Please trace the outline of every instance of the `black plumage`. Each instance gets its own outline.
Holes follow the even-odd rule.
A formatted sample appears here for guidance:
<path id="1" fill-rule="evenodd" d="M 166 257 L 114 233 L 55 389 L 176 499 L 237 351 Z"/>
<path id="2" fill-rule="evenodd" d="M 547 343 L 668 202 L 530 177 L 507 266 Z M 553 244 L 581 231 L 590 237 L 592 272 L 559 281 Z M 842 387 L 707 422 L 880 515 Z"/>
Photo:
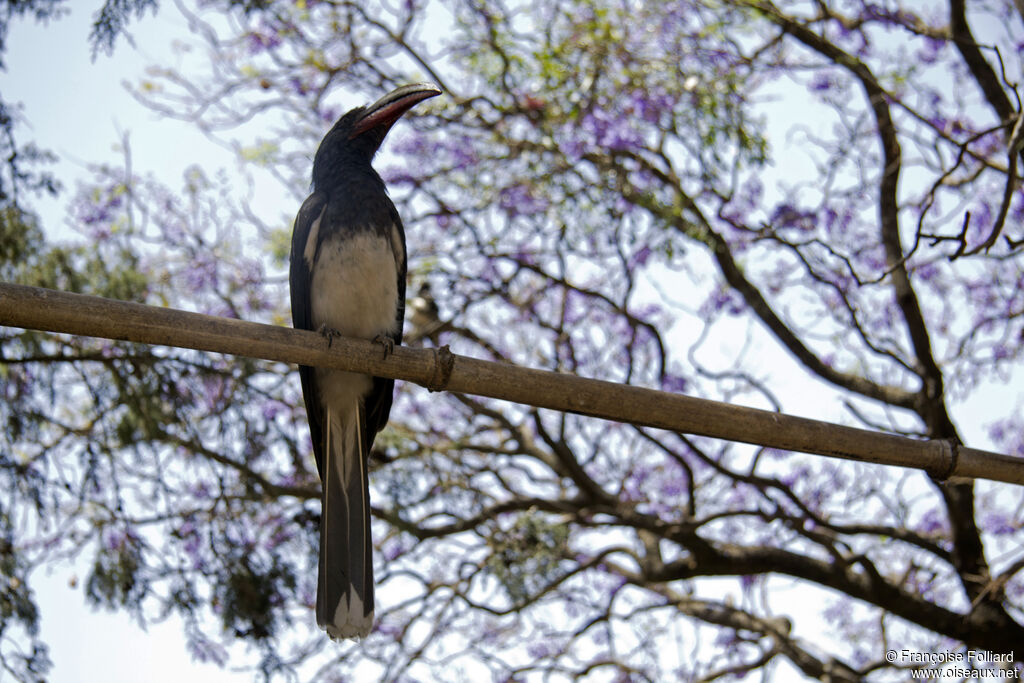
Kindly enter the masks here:
<path id="1" fill-rule="evenodd" d="M 290 262 L 290 284 L 294 327 L 380 341 L 386 345 L 401 343 L 405 302 L 406 264 L 405 237 L 401 220 L 371 162 L 392 125 L 414 105 L 441 92 L 430 84 L 414 84 L 397 89 L 370 106 L 353 109 L 339 119 L 322 141 L 313 162 L 313 191 L 300 208 L 294 225 Z M 387 422 L 393 398 L 393 380 L 300 365 L 300 375 L 318 471 L 322 481 L 322 509 L 317 605 L 317 623 L 335 638 L 366 636 L 372 628 L 374 597 L 367 462 L 375 436 Z"/>

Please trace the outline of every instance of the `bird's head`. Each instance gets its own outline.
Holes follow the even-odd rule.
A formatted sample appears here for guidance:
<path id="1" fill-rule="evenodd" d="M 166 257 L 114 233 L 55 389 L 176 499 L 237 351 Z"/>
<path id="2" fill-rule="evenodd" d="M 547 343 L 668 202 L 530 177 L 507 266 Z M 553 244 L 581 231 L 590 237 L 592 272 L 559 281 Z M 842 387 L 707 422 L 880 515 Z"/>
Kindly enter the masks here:
<path id="1" fill-rule="evenodd" d="M 418 103 L 443 93 L 437 86 L 427 83 L 419 83 L 400 87 L 385 95 L 369 106 L 354 108 L 341 117 L 323 139 L 314 159 L 313 170 L 313 187 L 323 187 L 337 170 L 338 166 L 364 163 L 368 166 L 393 124 L 410 109 Z"/>

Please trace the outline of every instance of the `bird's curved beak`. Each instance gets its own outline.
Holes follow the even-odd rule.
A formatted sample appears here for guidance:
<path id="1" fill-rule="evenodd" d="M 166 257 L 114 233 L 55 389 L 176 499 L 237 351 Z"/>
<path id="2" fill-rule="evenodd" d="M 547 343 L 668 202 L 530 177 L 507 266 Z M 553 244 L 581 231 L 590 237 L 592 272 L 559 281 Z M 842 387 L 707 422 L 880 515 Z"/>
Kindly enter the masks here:
<path id="1" fill-rule="evenodd" d="M 400 87 L 385 95 L 366 108 L 351 130 L 349 139 L 353 139 L 373 129 L 381 129 L 384 135 L 390 128 L 401 116 L 418 103 L 441 94 L 442 90 L 435 85 L 428 83 L 418 83 Z"/>

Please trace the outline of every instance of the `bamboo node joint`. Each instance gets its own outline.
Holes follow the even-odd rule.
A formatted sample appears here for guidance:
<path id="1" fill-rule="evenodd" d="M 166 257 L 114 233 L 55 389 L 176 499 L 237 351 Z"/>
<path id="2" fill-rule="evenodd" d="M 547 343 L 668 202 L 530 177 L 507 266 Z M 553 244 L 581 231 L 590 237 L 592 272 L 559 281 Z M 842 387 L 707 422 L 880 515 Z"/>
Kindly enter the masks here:
<path id="1" fill-rule="evenodd" d="M 940 440 L 940 444 L 944 447 L 946 458 L 947 466 L 944 471 L 935 476 L 938 481 L 943 482 L 956 475 L 959 468 L 960 445 L 959 441 L 953 438 L 949 438 Z"/>
<path id="2" fill-rule="evenodd" d="M 445 390 L 449 381 L 454 367 L 455 357 L 447 344 L 433 349 L 434 357 L 433 373 L 429 381 L 425 385 L 430 392 L 437 392 Z"/>

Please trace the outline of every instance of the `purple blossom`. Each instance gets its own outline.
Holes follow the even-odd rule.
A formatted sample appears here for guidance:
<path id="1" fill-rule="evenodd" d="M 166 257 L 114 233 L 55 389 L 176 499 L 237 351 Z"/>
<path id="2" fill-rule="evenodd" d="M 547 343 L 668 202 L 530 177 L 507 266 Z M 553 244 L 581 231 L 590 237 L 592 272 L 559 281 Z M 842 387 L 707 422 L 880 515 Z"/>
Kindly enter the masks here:
<path id="1" fill-rule="evenodd" d="M 818 220 L 814 211 L 800 209 L 788 203 L 784 203 L 776 207 L 768 220 L 775 229 L 794 228 L 806 231 L 812 231 L 815 227 Z"/>
<path id="2" fill-rule="evenodd" d="M 635 116 L 649 123 L 658 124 L 662 119 L 662 115 L 666 112 L 671 112 L 674 105 L 674 99 L 663 91 L 649 93 L 642 89 L 637 88 L 630 93 L 627 99 L 626 112 Z"/>
<path id="3" fill-rule="evenodd" d="M 418 178 L 409 172 L 409 169 L 403 166 L 387 166 L 382 169 L 380 174 L 382 178 L 388 186 L 393 186 L 414 185 L 418 182 Z"/>
<path id="4" fill-rule="evenodd" d="M 835 600 L 822 612 L 822 616 L 826 621 L 834 627 L 843 628 L 851 623 L 851 613 L 849 601 L 843 600 Z"/>
<path id="5" fill-rule="evenodd" d="M 916 530 L 923 535 L 928 536 L 933 536 L 946 535 L 948 532 L 948 522 L 945 516 L 936 509 L 932 508 L 925 513 L 916 525 Z"/>
<path id="6" fill-rule="evenodd" d="M 686 494 L 688 490 L 688 483 L 681 473 L 679 476 L 671 479 L 663 478 L 660 488 L 660 494 L 670 499 L 675 499 Z M 670 507 L 670 509 L 677 510 L 679 506 Z"/>
<path id="7" fill-rule="evenodd" d="M 649 490 L 648 483 L 654 473 L 650 467 L 642 464 L 636 464 L 623 483 L 623 499 L 627 501 L 634 502 L 645 501 L 649 500 L 648 491 Z"/>
<path id="8" fill-rule="evenodd" d="M 476 149 L 476 141 L 469 136 L 453 134 L 439 138 L 413 131 L 397 138 L 390 148 L 401 159 L 398 164 L 385 167 L 380 174 L 389 185 L 415 185 L 436 175 L 451 171 L 473 171 L 481 161 Z"/>
<path id="9" fill-rule="evenodd" d="M 981 526 L 987 532 L 997 536 L 1014 534 L 1020 528 L 1020 524 L 1013 521 L 1011 517 L 1004 513 L 1000 513 L 992 512 L 984 516 Z"/>
<path id="10" fill-rule="evenodd" d="M 726 205 L 719 210 L 719 217 L 732 224 L 738 225 L 750 222 L 752 215 L 758 212 L 762 199 L 764 188 L 763 184 L 759 178 L 754 175 L 744 180 Z M 742 241 L 747 239 L 746 233 L 741 232 L 733 238 L 737 247 L 742 246 Z"/>
<path id="11" fill-rule="evenodd" d="M 1008 454 L 1024 457 L 1024 429 L 1014 416 L 991 424 L 988 429 L 990 438 Z"/>
<path id="12" fill-rule="evenodd" d="M 113 551 L 120 550 L 124 547 L 126 538 L 124 534 L 120 532 L 112 532 L 107 533 L 104 544 L 107 551 Z"/>
<path id="13" fill-rule="evenodd" d="M 746 304 L 738 293 L 731 288 L 719 287 L 709 294 L 700 308 L 700 315 L 706 320 L 722 313 L 733 316 L 741 315 L 745 310 Z"/>
<path id="14" fill-rule="evenodd" d="M 582 158 L 587 148 L 583 141 L 573 136 L 564 139 L 559 142 L 559 148 L 564 156 L 573 161 L 577 161 Z"/>
<path id="15" fill-rule="evenodd" d="M 841 88 L 841 82 L 838 76 L 832 73 L 825 71 L 821 71 L 814 74 L 808 86 L 811 90 L 817 92 L 827 92 Z"/>
<path id="16" fill-rule="evenodd" d="M 227 383 L 223 377 L 214 375 L 205 375 L 202 380 L 202 384 L 204 392 L 203 396 L 203 400 L 205 408 L 210 411 L 216 411 L 223 400 L 227 387 Z"/>
<path id="17" fill-rule="evenodd" d="M 741 642 L 736 631 L 731 629 L 719 629 L 714 641 L 715 645 L 726 649 L 733 650 Z"/>
<path id="18" fill-rule="evenodd" d="M 937 282 L 941 274 L 940 269 L 932 262 L 915 265 L 913 272 L 914 276 L 924 282 Z"/>
<path id="19" fill-rule="evenodd" d="M 211 662 L 223 667 L 226 663 L 228 659 L 228 654 L 226 649 L 222 646 L 202 636 L 196 628 L 188 632 L 190 636 L 187 642 L 187 647 L 190 654 L 199 662 Z"/>
<path id="20" fill-rule="evenodd" d="M 686 393 L 690 386 L 689 379 L 680 375 L 669 373 L 665 373 L 661 379 L 660 386 L 661 390 L 677 393 Z"/>
<path id="21" fill-rule="evenodd" d="M 247 287 L 260 286 L 264 281 L 264 269 L 263 264 L 260 260 L 250 258 L 243 259 L 238 263 L 236 275 L 236 281 L 240 286 Z"/>
<path id="22" fill-rule="evenodd" d="M 1019 604 L 1024 598 L 1024 582 L 1020 578 L 1020 574 L 1016 574 L 1006 585 L 1006 593 L 1012 603 Z"/>
<path id="23" fill-rule="evenodd" d="M 537 252 L 533 249 L 523 246 L 518 249 L 512 257 L 517 263 L 530 266 L 536 266 L 538 262 L 537 256 Z"/>
<path id="24" fill-rule="evenodd" d="M 283 524 L 279 524 L 276 528 L 274 532 L 268 540 L 267 547 L 271 549 L 275 548 L 287 542 L 293 538 L 292 527 L 289 525 Z"/>
<path id="25" fill-rule="evenodd" d="M 201 537 L 197 534 L 193 533 L 184 538 L 183 550 L 190 560 L 194 570 L 203 570 L 207 565 L 202 553 Z"/>
<path id="26" fill-rule="evenodd" d="M 560 653 L 560 649 L 555 643 L 548 641 L 536 641 L 527 646 L 527 653 L 535 660 L 547 659 Z"/>
<path id="27" fill-rule="evenodd" d="M 341 109 L 335 106 L 325 105 L 322 104 L 318 112 L 321 120 L 326 123 L 334 123 L 341 115 Z"/>
<path id="28" fill-rule="evenodd" d="M 273 420 L 287 408 L 279 401 L 273 399 L 265 402 L 262 408 L 261 414 L 264 420 L 269 421 Z"/>
<path id="29" fill-rule="evenodd" d="M 926 64 L 932 64 L 937 62 L 947 43 L 943 40 L 929 36 L 925 38 L 924 47 L 918 50 L 916 56 L 918 60 Z"/>
<path id="30" fill-rule="evenodd" d="M 80 193 L 75 210 L 76 219 L 83 225 L 89 228 L 89 236 L 98 241 L 109 239 L 112 233 L 112 225 L 115 221 L 118 213 L 123 206 L 126 192 L 124 185 L 120 183 L 111 183 L 101 188 L 96 188 L 89 193 L 85 192 Z"/>
<path id="31" fill-rule="evenodd" d="M 913 26 L 917 21 L 917 17 L 913 14 L 905 10 L 895 10 L 885 7 L 878 3 L 869 3 L 864 3 L 864 8 L 861 13 L 861 19 L 902 26 Z"/>
<path id="32" fill-rule="evenodd" d="M 215 288 L 218 283 L 218 261 L 212 253 L 204 251 L 197 254 L 183 274 L 186 286 L 191 293 L 198 293 L 208 288 Z"/>
<path id="33" fill-rule="evenodd" d="M 250 54 L 257 54 L 264 51 L 276 48 L 282 44 L 282 39 L 275 29 L 265 24 L 258 30 L 253 30 L 246 35 L 246 43 L 249 49 Z"/>
<path id="34" fill-rule="evenodd" d="M 510 217 L 534 215 L 545 211 L 548 207 L 548 201 L 543 197 L 537 196 L 530 186 L 520 183 L 503 188 L 499 194 L 499 205 Z"/>
<path id="35" fill-rule="evenodd" d="M 197 527 L 194 521 L 190 518 L 185 518 L 177 531 L 177 535 L 183 538 L 195 534 L 197 530 Z"/>
<path id="36" fill-rule="evenodd" d="M 373 632 L 380 634 L 391 640 L 396 640 L 401 637 L 403 630 L 399 625 L 391 621 L 382 619 L 376 621 L 373 627 Z"/>
<path id="37" fill-rule="evenodd" d="M 408 549 L 400 539 L 396 539 L 385 546 L 384 551 L 385 558 L 389 562 L 396 560 L 408 551 Z"/>
<path id="38" fill-rule="evenodd" d="M 632 117 L 624 116 L 622 112 L 610 112 L 602 109 L 592 108 L 583 115 L 579 126 L 581 130 L 590 135 L 592 145 L 601 149 L 617 151 L 634 151 L 643 148 L 645 144 L 642 134 L 634 127 Z"/>
<path id="39" fill-rule="evenodd" d="M 741 206 L 751 211 L 760 204 L 764 193 L 764 185 L 760 178 L 756 176 L 751 176 L 744 181 L 740 187 L 735 200 L 739 202 Z"/>
<path id="40" fill-rule="evenodd" d="M 987 237 L 994 221 L 994 211 L 991 202 L 980 199 L 971 209 L 971 223 L 968 229 L 969 236 L 968 239 L 972 247 L 976 243 L 980 243 L 983 239 Z"/>
<path id="41" fill-rule="evenodd" d="M 304 95 L 312 91 L 312 86 L 303 79 L 299 78 L 298 76 L 294 76 L 289 79 L 288 83 L 295 94 Z"/>
<path id="42" fill-rule="evenodd" d="M 634 252 L 629 262 L 629 268 L 632 269 L 646 264 L 653 252 L 648 245 L 644 244 Z"/>
<path id="43" fill-rule="evenodd" d="M 840 237 L 849 234 L 855 217 L 855 210 L 850 204 L 837 209 L 830 207 L 826 208 L 823 213 L 823 224 L 828 235 Z"/>

